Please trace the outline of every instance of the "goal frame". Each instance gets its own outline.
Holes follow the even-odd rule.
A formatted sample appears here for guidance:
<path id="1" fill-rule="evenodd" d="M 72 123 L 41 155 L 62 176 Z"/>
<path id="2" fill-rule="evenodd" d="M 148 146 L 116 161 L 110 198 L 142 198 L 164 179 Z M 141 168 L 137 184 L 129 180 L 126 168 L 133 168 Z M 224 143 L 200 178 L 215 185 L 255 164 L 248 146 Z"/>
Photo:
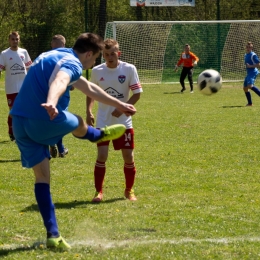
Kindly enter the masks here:
<path id="1" fill-rule="evenodd" d="M 129 25 L 133 26 L 140 25 L 161 25 L 166 26 L 168 25 L 172 27 L 175 26 L 186 26 L 193 25 L 203 26 L 207 25 L 211 26 L 215 24 L 216 28 L 215 41 L 220 43 L 221 31 L 221 24 L 229 24 L 230 28 L 227 34 L 227 39 L 225 39 L 224 48 L 220 50 L 216 50 L 216 59 L 220 62 L 214 66 L 216 67 L 206 67 L 202 69 L 208 69 L 212 68 L 218 70 L 223 76 L 223 82 L 242 82 L 246 74 L 243 57 L 245 53 L 245 45 L 247 41 L 253 41 L 255 49 L 258 49 L 260 52 L 260 43 L 256 40 L 251 40 L 251 38 L 245 35 L 243 45 L 241 41 L 236 50 L 236 38 L 232 39 L 230 43 L 230 37 L 236 37 L 240 36 L 238 32 L 237 36 L 233 28 L 232 33 L 235 35 L 229 36 L 229 34 L 232 26 L 235 25 L 239 28 L 242 26 L 250 26 L 250 24 L 255 24 L 259 25 L 259 35 L 260 33 L 260 20 L 212 20 L 210 21 L 118 21 L 108 22 L 106 25 L 105 38 L 113 38 L 119 41 L 120 49 L 122 49 L 122 46 L 126 45 L 126 41 L 121 39 L 117 27 L 124 25 Z M 170 83 L 170 84 L 179 82 L 178 77 L 171 81 L 163 82 L 163 75 L 165 60 L 165 56 L 161 62 L 162 67 L 155 68 L 153 72 L 158 70 L 158 73 L 161 73 L 161 76 L 153 82 L 150 81 L 146 82 L 146 78 L 139 74 L 140 80 L 142 84 L 149 83 Z M 229 62 L 229 58 L 230 50 L 225 51 L 229 44 L 231 44 L 233 49 L 232 50 L 235 53 L 239 53 L 239 59 L 235 61 L 235 65 L 232 65 L 232 62 Z M 124 60 L 124 57 L 121 58 L 125 61 L 134 64 L 137 68 L 138 72 L 141 70 L 145 70 L 145 68 L 139 66 L 135 61 L 130 59 Z M 176 56 L 173 62 L 168 66 L 172 67 L 172 74 L 174 73 L 173 70 L 177 60 Z M 202 60 L 198 63 L 198 67 L 194 69 L 197 74 L 200 70 L 200 65 Z M 169 28 L 165 37 L 165 41 L 168 42 L 168 38 L 170 33 Z M 179 57 L 183 49 L 183 43 L 180 43 Z M 193 50 L 193 44 L 189 44 L 191 45 L 191 49 L 196 55 L 196 50 Z M 229 66 L 231 68 L 226 69 L 225 66 Z M 236 76 L 228 76 L 236 73 Z M 237 70 L 233 73 L 232 69 Z M 256 34 L 255 38 L 259 38 Z M 146 35 L 142 35 L 143 38 Z M 134 51 L 132 51 L 134 56 Z M 130 45 L 127 47 L 130 48 Z M 110 33 L 108 32 L 110 29 Z"/>

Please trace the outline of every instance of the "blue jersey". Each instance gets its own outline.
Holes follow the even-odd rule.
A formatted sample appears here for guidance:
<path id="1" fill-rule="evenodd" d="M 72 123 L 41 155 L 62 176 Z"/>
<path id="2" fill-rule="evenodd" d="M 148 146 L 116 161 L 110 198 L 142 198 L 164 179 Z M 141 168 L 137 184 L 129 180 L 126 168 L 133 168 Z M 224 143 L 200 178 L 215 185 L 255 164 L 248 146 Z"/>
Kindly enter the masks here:
<path id="1" fill-rule="evenodd" d="M 70 77 L 70 82 L 64 94 L 67 105 L 69 104 L 69 90 L 72 84 L 79 79 L 82 73 L 82 65 L 79 60 L 77 55 L 71 48 L 61 48 L 43 53 L 33 62 L 27 75 L 24 80 L 23 84 L 10 113 L 12 115 L 16 115 L 28 118 L 31 118 L 43 120 L 51 120 L 45 108 L 40 105 L 45 102 L 46 104 L 49 88 L 55 77 L 59 71 L 65 71 Z M 56 107 L 60 113 L 65 107 L 59 103 L 65 102 L 62 95 Z M 62 118 L 62 113 L 61 113 L 52 121 L 58 121 Z"/>
<path id="2" fill-rule="evenodd" d="M 258 57 L 255 52 L 249 52 L 251 53 L 246 53 L 244 57 L 245 64 L 247 64 L 247 63 L 251 65 L 252 65 L 260 63 L 260 61 Z M 251 76 L 255 76 L 259 74 L 259 72 L 257 68 L 246 68 L 247 72 L 247 74 Z"/>
<path id="3" fill-rule="evenodd" d="M 69 105 L 70 101 L 70 93 L 71 85 L 69 88 L 68 86 L 65 92 L 60 98 L 58 102 L 58 105 L 64 110 L 68 110 Z"/>

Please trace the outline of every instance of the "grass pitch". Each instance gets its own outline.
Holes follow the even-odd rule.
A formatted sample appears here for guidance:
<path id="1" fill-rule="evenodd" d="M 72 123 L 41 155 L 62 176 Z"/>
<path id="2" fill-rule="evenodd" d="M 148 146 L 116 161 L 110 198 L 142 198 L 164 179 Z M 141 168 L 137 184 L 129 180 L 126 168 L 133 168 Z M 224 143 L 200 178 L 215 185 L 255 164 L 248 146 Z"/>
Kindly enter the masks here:
<path id="1" fill-rule="evenodd" d="M 64 142 L 69 151 L 68 157 L 51 159 L 52 195 L 56 208 L 56 213 L 61 234 L 72 246 L 72 251 L 62 253 L 54 252 L 44 249 L 45 231 L 35 200 L 33 190 L 34 181 L 32 170 L 21 168 L 19 153 L 15 143 L 10 142 L 7 133 L 7 108 L 2 80 L 0 84 L 1 108 L 0 123 L 0 199 L 1 203 L 0 220 L 0 256 L 4 259 L 164 259 L 260 259 L 260 233 L 259 220 L 260 210 L 259 193 L 260 189 L 259 176 L 260 172 L 259 151 L 259 120 L 260 99 L 252 92 L 254 107 L 245 107 L 246 99 L 241 86 L 224 85 L 220 92 L 212 96 L 204 96 L 195 89 L 195 94 L 190 94 L 188 90 L 183 94 L 179 93 L 180 85 L 143 85 L 144 91 L 137 105 L 138 112 L 133 118 L 135 130 L 135 159 L 137 170 L 135 189 L 138 200 L 134 203 L 123 199 L 124 185 L 123 164 L 120 152 L 110 151 L 104 188 L 104 202 L 98 205 L 90 203 L 94 194 L 93 171 L 96 155 L 96 146 L 87 141 L 78 140 L 69 135 L 64 138 Z M 78 90 L 71 92 L 72 97 L 70 111 L 85 116 L 85 99 Z"/>

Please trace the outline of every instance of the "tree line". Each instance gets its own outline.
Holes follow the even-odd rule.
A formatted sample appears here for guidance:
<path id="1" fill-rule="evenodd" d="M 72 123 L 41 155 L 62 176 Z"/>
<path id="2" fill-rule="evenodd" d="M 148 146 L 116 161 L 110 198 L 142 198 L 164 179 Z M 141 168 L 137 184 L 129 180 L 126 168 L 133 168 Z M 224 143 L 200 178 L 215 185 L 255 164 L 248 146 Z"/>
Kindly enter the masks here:
<path id="1" fill-rule="evenodd" d="M 19 31 L 21 38 L 21 46 L 27 49 L 32 59 L 39 55 L 42 52 L 50 49 L 50 43 L 51 39 L 54 34 L 61 34 L 65 36 L 67 41 L 67 46 L 71 47 L 79 34 L 86 31 L 97 33 L 104 36 L 106 22 L 117 21 L 189 21 L 216 20 L 258 20 L 260 16 L 260 1 L 252 0 L 195 0 L 195 7 L 130 7 L 130 0 L 12 0 L 0 0 L 0 52 L 8 47 L 8 36 L 11 31 Z"/>

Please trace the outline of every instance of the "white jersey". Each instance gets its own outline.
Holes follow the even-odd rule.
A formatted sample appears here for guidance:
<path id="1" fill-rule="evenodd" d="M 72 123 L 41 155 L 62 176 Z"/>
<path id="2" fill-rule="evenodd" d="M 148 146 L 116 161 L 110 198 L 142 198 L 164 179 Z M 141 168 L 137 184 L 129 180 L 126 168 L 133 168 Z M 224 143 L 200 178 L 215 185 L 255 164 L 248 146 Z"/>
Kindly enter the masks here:
<path id="1" fill-rule="evenodd" d="M 5 70 L 5 88 L 6 94 L 10 94 L 17 93 L 19 92 L 27 72 L 26 68 L 29 68 L 32 63 L 32 62 L 28 53 L 26 49 L 20 48 L 19 47 L 17 51 L 13 51 L 9 48 L 1 52 L 0 59 L 0 71 Z"/>
<path id="2" fill-rule="evenodd" d="M 97 66 L 92 69 L 91 77 L 91 81 L 99 86 L 107 93 L 123 102 L 128 102 L 130 95 L 130 90 L 134 94 L 143 92 L 139 79 L 135 65 L 120 61 L 118 67 L 113 69 L 107 67 L 105 63 Z M 127 117 L 127 116 L 123 114 L 118 118 L 111 115 L 111 114 L 116 108 L 99 102 L 98 105 L 98 109 L 96 121 L 96 127 L 99 128 L 110 125 L 115 124 L 124 124 L 127 129 L 133 128 L 131 116 Z"/>

